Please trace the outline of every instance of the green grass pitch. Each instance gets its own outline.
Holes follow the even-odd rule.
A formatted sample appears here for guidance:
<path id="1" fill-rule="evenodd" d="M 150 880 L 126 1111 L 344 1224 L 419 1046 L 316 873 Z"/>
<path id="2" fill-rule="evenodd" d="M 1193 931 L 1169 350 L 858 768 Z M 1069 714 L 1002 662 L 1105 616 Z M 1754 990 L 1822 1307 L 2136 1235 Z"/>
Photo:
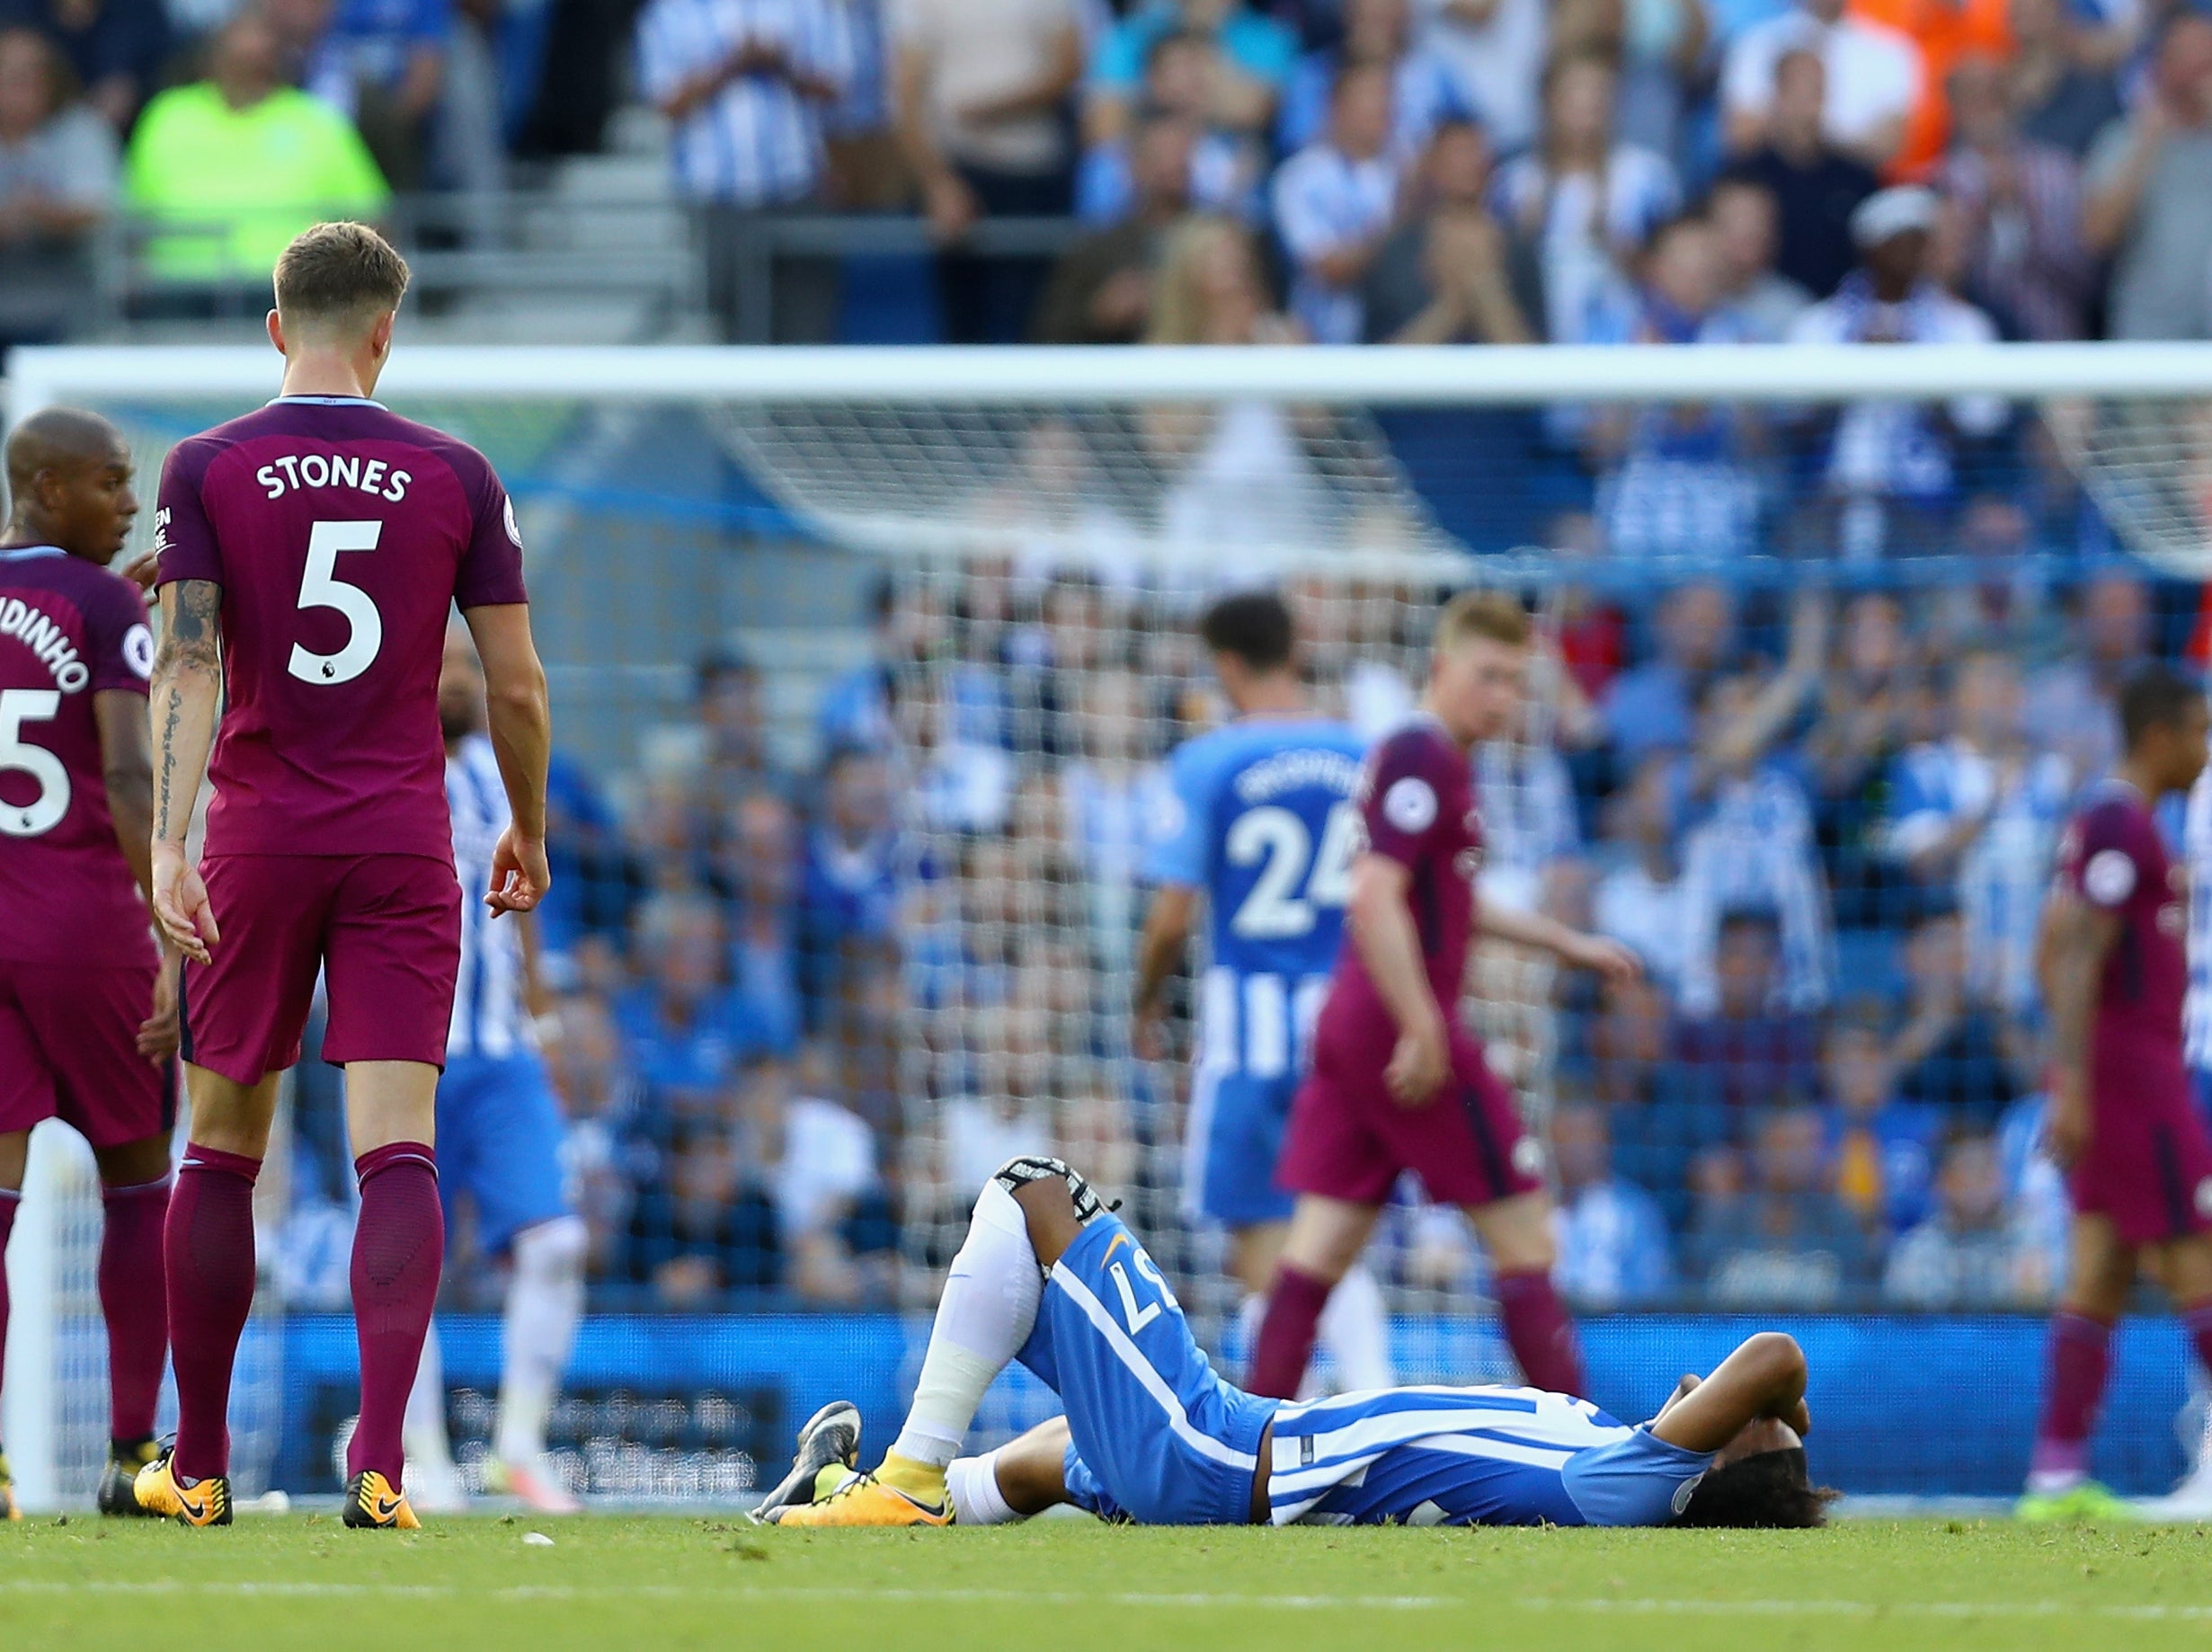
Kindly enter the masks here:
<path id="1" fill-rule="evenodd" d="M 1062 1520 L 986 1532 L 800 1533 L 689 1516 L 445 1520 L 411 1535 L 347 1532 L 333 1516 L 246 1517 L 228 1532 L 46 1517 L 0 1529 L 0 1647 L 67 1649 L 191 1646 L 288 1652 L 507 1652 L 507 1648 L 857 1648 L 881 1652 L 1035 1647 L 1044 1652 L 1169 1648 L 1216 1652 L 1335 1652 L 1335 1648 L 2125 1648 L 2125 1652 L 2212 1646 L 2212 1528 L 2027 1529 L 1995 1521 L 1846 1522 L 1823 1533 L 1443 1530 L 1143 1530 Z M 532 1530 L 552 1536 L 553 1547 L 524 1543 Z"/>

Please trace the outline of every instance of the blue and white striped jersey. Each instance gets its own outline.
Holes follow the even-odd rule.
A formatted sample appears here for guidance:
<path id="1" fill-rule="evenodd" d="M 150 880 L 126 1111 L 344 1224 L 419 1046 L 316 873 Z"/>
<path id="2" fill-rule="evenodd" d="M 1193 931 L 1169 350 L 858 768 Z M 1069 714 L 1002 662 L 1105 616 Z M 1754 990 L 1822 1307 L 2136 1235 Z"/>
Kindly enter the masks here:
<path id="1" fill-rule="evenodd" d="M 2188 795 L 2182 834 L 2182 858 L 2189 887 L 2187 937 L 2188 982 L 2184 1004 L 2184 1043 L 2187 1063 L 2193 1070 L 2212 1070 L 2212 766 L 2200 775 Z"/>
<path id="2" fill-rule="evenodd" d="M 1624 1526 L 1662 1524 L 1681 1513 L 1711 1457 L 1657 1440 L 1646 1429 L 1622 1425 L 1587 1401 L 1535 1389 L 1416 1387 L 1357 1393 L 1278 1408 L 1273 1419 L 1269 1488 L 1273 1524 L 1534 1524 Z"/>
<path id="3" fill-rule="evenodd" d="M 1366 742 L 1349 726 L 1323 719 L 1243 719 L 1186 742 L 1171 758 L 1167 791 L 1147 848 L 1144 871 L 1150 882 L 1204 890 L 1208 901 L 1208 965 L 1199 990 L 1199 1061 L 1216 1076 L 1287 1077 L 1296 1074 L 1340 946 L 1352 863 L 1361 845 L 1359 814 L 1353 802 Z"/>
<path id="4" fill-rule="evenodd" d="M 825 165 L 822 108 L 777 74 L 752 73 L 733 77 L 672 127 L 669 145 L 677 191 L 687 201 L 722 203 L 750 209 L 789 204 L 813 195 Z M 690 77 L 726 61 L 744 46 L 759 46 L 779 53 L 794 67 L 845 95 L 856 73 L 856 50 L 850 17 L 843 0 L 651 0 L 637 19 L 634 53 L 640 88 L 653 102 L 666 100 Z"/>
<path id="5" fill-rule="evenodd" d="M 1960 739 L 1911 746 L 1891 769 L 1888 840 L 1893 853 L 1908 858 L 1941 841 L 1961 821 L 1979 819 L 1984 824 L 1957 860 L 1957 890 L 1968 939 L 1969 966 L 1977 995 L 1993 998 L 2016 1015 L 2031 1012 L 2039 994 L 2034 972 L 2036 936 L 2060 836 L 2076 787 L 2070 763 L 2057 752 L 2043 752 L 2029 759 L 2009 780 L 1997 762 Z"/>
<path id="6" fill-rule="evenodd" d="M 1778 919 L 1781 946 L 1781 1008 L 1808 1011 L 1826 1003 L 1832 990 L 1834 964 L 1828 903 L 1807 793 L 1793 771 L 1772 761 L 1749 777 L 1721 781 L 1706 816 L 1683 835 L 1681 887 L 1689 926 L 1681 1006 L 1692 1017 L 1710 1017 L 1719 1002 L 1714 955 L 1722 916 L 1733 909 L 1770 910 Z"/>
<path id="7" fill-rule="evenodd" d="M 449 1058 L 473 1056 L 502 1060 L 535 1048 L 523 997 L 523 972 L 519 928 L 512 919 L 495 921 L 481 898 L 490 886 L 493 852 L 511 817 L 491 741 L 480 734 L 466 737 L 446 762 L 446 790 L 451 813 L 456 868 L 462 893 L 461 955 L 447 1052 Z"/>

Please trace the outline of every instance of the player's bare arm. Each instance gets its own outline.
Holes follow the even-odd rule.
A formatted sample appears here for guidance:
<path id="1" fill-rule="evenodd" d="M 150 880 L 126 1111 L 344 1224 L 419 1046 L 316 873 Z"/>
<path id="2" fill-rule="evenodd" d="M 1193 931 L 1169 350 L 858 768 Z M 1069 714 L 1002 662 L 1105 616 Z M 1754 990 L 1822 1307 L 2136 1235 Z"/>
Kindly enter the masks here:
<path id="1" fill-rule="evenodd" d="M 1198 892 L 1186 885 L 1165 884 L 1154 893 L 1138 946 L 1136 981 L 1133 995 L 1133 1045 L 1141 1058 L 1158 1061 L 1164 1053 L 1161 1025 L 1164 1015 L 1163 990 L 1185 955 L 1195 917 Z"/>
<path id="2" fill-rule="evenodd" d="M 1392 1097 L 1407 1107 L 1426 1105 L 1441 1087 L 1449 1067 L 1447 1032 L 1443 1011 L 1430 985 L 1409 901 L 1413 874 L 1406 866 L 1386 856 L 1365 852 L 1355 862 L 1346 919 L 1361 960 L 1399 1029 L 1398 1041 L 1384 1075 Z"/>
<path id="3" fill-rule="evenodd" d="M 1629 983 L 1641 977 L 1641 962 L 1631 949 L 1610 938 L 1577 931 L 1544 915 L 1487 902 L 1481 908 L 1482 932 L 1501 939 L 1553 955 L 1562 964 L 1594 971 L 1610 983 Z"/>
<path id="4" fill-rule="evenodd" d="M 185 842 L 213 743 L 221 691 L 220 620 L 221 588 L 210 580 L 182 580 L 162 589 L 163 635 L 153 665 L 150 699 L 153 735 L 153 816 L 150 865 L 151 899 L 156 919 L 168 939 L 187 956 L 204 964 L 221 937 L 204 883 L 186 859 Z"/>
<path id="5" fill-rule="evenodd" d="M 551 733 L 546 678 L 531 637 L 528 607 L 520 603 L 468 608 L 463 615 L 482 661 L 486 689 L 487 732 L 496 755 L 513 822 L 502 837 L 493 862 L 493 886 L 483 898 L 494 914 L 532 910 L 550 884 L 545 846 L 547 781 Z"/>
<path id="6" fill-rule="evenodd" d="M 2122 928 L 2119 918 L 2095 907 L 2062 884 L 2047 901 L 2039 940 L 2039 973 L 2051 1022 L 2051 1071 L 2046 1134 L 2048 1151 L 2061 1168 L 2072 1168 L 2089 1147 L 2092 1126 L 2090 1106 L 2090 1038 L 2102 967 Z"/>
<path id="7" fill-rule="evenodd" d="M 153 787 L 149 721 L 145 702 L 133 692 L 103 689 L 94 696 L 94 712 L 100 738 L 105 795 L 119 847 L 150 908 L 152 894 Z M 164 937 L 152 1014 L 139 1028 L 137 1047 L 145 1059 L 158 1065 L 173 1056 L 179 1044 L 176 992 L 179 954 Z"/>
<path id="8" fill-rule="evenodd" d="M 1799 1437 L 1810 1432 L 1811 1421 L 1805 1399 L 1808 1367 L 1801 1347 L 1785 1332 L 1761 1332 L 1746 1340 L 1706 1379 L 1687 1375 L 1651 1424 L 1653 1434 L 1666 1442 L 1698 1452 L 1719 1452 L 1734 1442 L 1747 1426 L 1763 1420 L 1777 1423 Z"/>

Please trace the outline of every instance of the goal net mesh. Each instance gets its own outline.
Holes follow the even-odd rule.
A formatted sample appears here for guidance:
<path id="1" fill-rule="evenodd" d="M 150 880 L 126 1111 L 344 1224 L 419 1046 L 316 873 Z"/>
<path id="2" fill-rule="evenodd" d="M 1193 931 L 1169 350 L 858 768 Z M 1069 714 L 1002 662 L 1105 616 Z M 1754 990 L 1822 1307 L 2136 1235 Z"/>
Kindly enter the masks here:
<path id="1" fill-rule="evenodd" d="M 931 395 L 887 399 L 547 384 L 539 393 L 473 394 L 458 373 L 393 403 L 484 448 L 517 497 L 561 748 L 554 845 L 569 893 L 547 921 L 562 1034 L 546 1056 L 572 1120 L 572 1187 L 593 1229 L 593 1321 L 553 1432 L 563 1471 L 601 1497 L 735 1498 L 777 1474 L 788 1428 L 843 1382 L 902 1396 L 976 1186 L 1009 1154 L 1053 1150 L 1124 1201 L 1216 1356 L 1238 1371 L 1248 1343 L 1222 1235 L 1186 1200 L 1195 955 L 1175 983 L 1165 1059 L 1133 1049 L 1128 1006 L 1167 754 L 1226 714 L 1194 634 L 1204 604 L 1226 590 L 1270 583 L 1291 599 L 1314 703 L 1372 735 L 1411 708 L 1439 603 L 1474 583 L 1519 591 L 1537 616 L 1538 662 L 1522 725 L 1476 758 L 1488 843 L 1484 899 L 1633 932 L 1654 982 L 1614 996 L 1537 956 L 1483 943 L 1461 1007 L 1540 1141 L 1568 1131 L 1582 1188 L 1593 1129 L 1664 1235 L 1662 1266 L 1594 1228 L 1566 1231 L 1568 1296 L 1586 1314 L 1661 1308 L 1701 1316 L 1689 1342 L 1591 1327 L 1612 1406 L 1662 1390 L 1741 1313 L 2037 1310 L 2057 1285 L 2063 1195 L 2031 1147 L 2037 1010 L 2018 901 L 2048 879 L 2057 816 L 2023 804 L 1960 857 L 1920 866 L 1894 836 L 1890 777 L 1908 747 L 1944 738 L 1958 659 L 2015 651 L 2030 702 L 2083 643 L 2076 593 L 2151 573 L 2137 649 L 2178 645 L 2193 623 L 2212 436 L 2201 401 L 1840 398 L 1796 383 L 1740 405 L 1586 400 L 1506 407 L 1355 405 L 1319 383 L 1310 399 L 964 395 L 955 372 Z M 352 1403 L 342 1270 L 351 1205 L 327 1088 L 302 1079 L 284 1195 L 263 1228 L 269 1358 L 240 1402 L 262 1408 L 276 1484 L 324 1486 Z M 1512 1379 L 1472 1234 L 1408 1181 L 1386 1212 L 1367 1259 L 1393 1312 L 1402 1380 Z M 59 1204 L 52 1291 L 65 1491 L 81 1498 L 100 1458 L 95 1184 L 74 1158 L 40 1190 Z M 2000 1162 L 2010 1272 L 1930 1298 L 1890 1283 L 1956 1134 L 1987 1141 Z M 1858 1436 L 1871 1489 L 1991 1489 L 2031 1403 L 2032 1323 L 1972 1346 L 2019 1347 L 2023 1399 L 1981 1434 Z M 464 1218 L 445 1305 L 451 1417 L 466 1469 L 482 1461 L 497 1379 L 498 1261 L 472 1248 Z M 247 369 L 231 387 L 160 395 L 73 385 L 59 355 L 49 394 L 107 412 L 132 440 L 147 493 L 173 442 L 262 399 Z M 1852 1051 L 1880 1070 L 1886 1106 L 1914 1074 L 1919 1203 L 1888 1210 L 1853 1145 Z M 1957 920 L 1974 1033 L 1918 1026 L 1913 941 L 1932 916 Z M 760 990 L 789 1024 L 686 1041 L 653 1017 Z M 2165 1471 L 2174 1391 L 2132 1400 L 2119 1428 L 2125 1480 Z M 1790 1186 L 1851 1226 L 1763 1248 L 1732 1226 Z M 987 1405 L 981 1441 L 1047 1416 L 1052 1397 L 1017 1375 Z M 2093 761 L 2094 718 L 2038 733 L 2030 755 Z M 773 1316 L 774 1358 L 719 1311 Z M 1761 724 L 1762 697 L 1796 671 L 1802 692 Z M 1771 1124 L 1816 1107 L 1817 1143 Z M 905 1316 L 888 1354 L 869 1324 L 883 1310 Z"/>

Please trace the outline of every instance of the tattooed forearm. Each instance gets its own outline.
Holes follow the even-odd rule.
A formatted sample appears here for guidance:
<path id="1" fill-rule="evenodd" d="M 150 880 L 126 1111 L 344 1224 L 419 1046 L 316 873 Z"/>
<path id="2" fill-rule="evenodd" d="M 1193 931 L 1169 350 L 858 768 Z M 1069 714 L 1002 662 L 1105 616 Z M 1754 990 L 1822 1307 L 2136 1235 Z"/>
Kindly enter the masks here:
<path id="1" fill-rule="evenodd" d="M 172 838 L 171 821 L 173 808 L 176 737 L 182 719 L 183 695 L 173 683 L 168 689 L 157 745 L 159 758 L 155 783 L 155 836 L 164 839 Z"/>
<path id="2" fill-rule="evenodd" d="M 156 679 L 187 663 L 219 671 L 219 620 L 221 587 L 209 581 L 185 580 L 164 588 L 162 605 L 164 633 L 153 666 Z"/>
<path id="3" fill-rule="evenodd" d="M 163 589 L 164 635 L 154 662 L 151 688 L 154 742 L 154 836 L 156 842 L 183 843 L 211 746 L 221 675 L 219 630 L 220 587 L 211 582 L 187 580 Z"/>

